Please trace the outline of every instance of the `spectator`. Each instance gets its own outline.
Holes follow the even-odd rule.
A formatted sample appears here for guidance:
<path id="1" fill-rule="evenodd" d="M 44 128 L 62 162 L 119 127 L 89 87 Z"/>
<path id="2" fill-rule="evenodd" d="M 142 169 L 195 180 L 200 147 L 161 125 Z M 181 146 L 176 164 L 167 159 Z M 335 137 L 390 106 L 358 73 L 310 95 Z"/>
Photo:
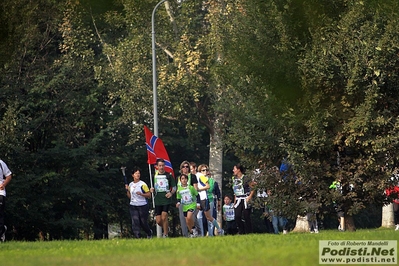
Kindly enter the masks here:
<path id="1" fill-rule="evenodd" d="M 281 212 L 277 213 L 276 214 L 274 208 L 267 203 L 266 202 L 265 212 L 265 216 L 272 222 L 273 230 L 274 234 L 279 234 L 281 228 L 283 232 L 283 234 L 287 234 L 287 226 L 288 220 L 284 217 L 281 214 Z M 268 199 L 269 198 L 271 198 L 272 194 L 271 190 L 267 190 Z"/>
<path id="2" fill-rule="evenodd" d="M 398 198 L 394 200 L 393 204 L 394 216 L 394 221 L 396 225 L 395 230 L 396 231 L 398 231 L 399 229 L 399 197 L 398 195 Z M 399 186 L 395 186 L 396 190 L 398 194 L 399 195 L 399 190 Z"/>
<path id="3" fill-rule="evenodd" d="M 341 231 L 345 231 L 345 223 L 343 205 L 338 203 L 334 201 L 333 204 L 334 204 L 334 208 L 337 214 L 339 223 L 338 230 Z M 333 189 L 341 194 L 343 194 L 343 190 L 340 178 L 339 180 L 333 182 L 329 187 L 331 189 Z"/>
<path id="4" fill-rule="evenodd" d="M 257 197 L 261 199 L 263 204 L 263 208 L 264 210 L 263 215 L 266 228 L 266 233 L 274 233 L 273 225 L 271 221 L 271 217 L 269 214 L 269 209 L 267 205 L 268 195 L 264 189 L 262 192 L 258 191 L 257 193 Z"/>
<path id="5" fill-rule="evenodd" d="M 291 164 L 290 164 L 286 158 L 283 158 L 279 169 L 280 173 L 282 176 L 282 181 L 286 181 L 289 176 L 290 173 L 293 174 L 293 169 Z M 282 212 L 280 211 L 277 216 L 273 216 L 274 221 L 272 221 L 275 232 L 276 230 L 276 224 L 283 228 L 283 234 L 285 234 L 289 231 L 287 229 L 288 219 L 283 216 L 282 217 Z M 297 178 L 296 176 L 292 176 L 294 177 L 296 185 L 301 183 Z M 277 217 L 278 223 L 276 220 Z"/>
<path id="6" fill-rule="evenodd" d="M 5 214 L 6 194 L 6 187 L 10 182 L 12 178 L 12 173 L 4 161 L 0 160 L 1 175 L 0 180 L 0 238 L 1 242 L 5 242 L 6 237 L 5 235 L 7 230 L 7 226 L 5 224 Z"/>
<path id="7" fill-rule="evenodd" d="M 317 218 L 317 214 L 314 212 L 309 212 L 307 213 L 307 217 L 310 233 L 319 233 Z"/>
<path id="8" fill-rule="evenodd" d="M 319 205 L 317 202 L 316 198 L 318 194 L 317 190 L 313 190 L 313 192 L 310 197 L 309 202 L 309 204 L 307 212 L 307 217 L 310 233 L 319 233 L 318 223 L 317 219 L 317 215 L 319 207 Z"/>
<path id="9" fill-rule="evenodd" d="M 392 194 L 396 195 L 396 197 L 393 201 L 394 220 L 395 225 L 395 231 L 398 231 L 399 229 L 399 186 L 396 185 L 388 189 L 386 189 L 386 195 L 388 196 Z"/>

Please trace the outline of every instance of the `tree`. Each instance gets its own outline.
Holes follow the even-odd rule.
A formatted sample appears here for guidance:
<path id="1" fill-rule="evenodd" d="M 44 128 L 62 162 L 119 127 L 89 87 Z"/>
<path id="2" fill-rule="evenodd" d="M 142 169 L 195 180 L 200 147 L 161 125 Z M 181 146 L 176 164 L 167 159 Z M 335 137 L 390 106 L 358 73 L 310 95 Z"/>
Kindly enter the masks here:
<path id="1" fill-rule="evenodd" d="M 217 181 L 222 184 L 221 174 L 222 170 L 222 145 L 218 143 L 220 130 L 218 125 L 223 123 L 223 117 L 215 113 L 221 86 L 215 82 L 216 76 L 212 70 L 212 66 L 218 64 L 213 58 L 217 52 L 212 45 L 217 41 L 211 37 L 212 28 L 209 14 L 213 12 L 212 5 L 202 2 L 188 1 L 178 4 L 171 2 L 165 2 L 166 10 L 160 9 L 156 13 L 157 53 L 157 73 L 159 77 L 158 88 L 158 99 L 160 133 L 167 147 L 169 142 L 179 147 L 184 146 L 187 151 L 185 159 L 193 160 L 203 163 L 206 159 L 202 155 L 203 148 L 197 148 L 198 144 L 210 141 L 209 150 L 209 163 Z M 135 137 L 140 124 L 145 123 L 150 123 L 152 114 L 152 106 L 149 86 L 151 78 L 149 62 L 150 54 L 149 47 L 150 42 L 149 35 L 142 34 L 150 23 L 143 14 L 151 14 L 155 3 L 152 5 L 141 3 L 125 4 L 126 16 L 126 21 L 136 21 L 140 18 L 140 23 L 134 23 L 131 35 L 120 42 L 115 48 L 116 60 L 115 75 L 120 81 L 142 89 L 134 90 L 127 89 L 119 92 L 117 97 L 124 96 L 120 98 L 124 111 L 123 117 L 128 121 L 134 121 L 137 125 L 132 134 L 132 141 L 138 141 Z M 183 133 L 189 139 L 177 139 L 176 135 Z M 203 131 L 208 132 L 209 136 L 203 141 Z M 136 102 L 137 106 L 132 106 L 129 102 Z M 129 73 L 128 79 L 125 73 Z M 173 147 L 171 158 L 173 159 Z"/>
<path id="2" fill-rule="evenodd" d="M 372 2 L 367 4 L 357 3 L 352 6 L 338 24 L 336 28 L 332 27 L 314 37 L 313 48 L 303 59 L 304 87 L 308 95 L 305 99 L 313 110 L 322 110 L 325 114 L 315 111 L 313 117 L 305 123 L 312 126 L 306 131 L 311 135 L 316 134 L 319 148 L 327 155 L 330 149 L 330 161 L 333 157 L 334 145 L 340 161 L 326 173 L 332 174 L 331 178 L 336 180 L 340 178 L 345 187 L 344 195 L 338 199 L 343 205 L 349 218 L 372 203 L 382 204 L 384 199 L 382 192 L 387 185 L 397 159 L 395 153 L 397 143 L 395 129 L 397 112 L 396 93 L 391 84 L 397 79 L 396 71 L 398 62 L 392 56 L 396 49 L 392 41 L 398 37 L 391 29 L 397 24 L 396 14 L 389 11 L 387 6 L 373 6 Z M 319 151 L 315 156 L 321 156 Z M 354 225 L 348 225 L 351 230 Z"/>
<path id="3" fill-rule="evenodd" d="M 346 6 L 337 5 L 341 19 L 334 23 L 330 11 L 320 14 L 321 20 L 311 28 L 309 39 L 292 35 L 292 24 L 281 19 L 288 30 L 288 40 L 298 40 L 298 46 L 289 57 L 294 58 L 291 81 L 299 80 L 304 94 L 295 105 L 286 100 L 274 91 L 281 86 L 269 79 L 254 78 L 254 73 L 268 71 L 261 67 L 257 71 L 250 69 L 245 81 L 237 84 L 264 84 L 251 90 L 245 90 L 245 86 L 234 86 L 236 98 L 240 99 L 238 111 L 230 113 L 235 122 L 233 127 L 229 128 L 229 142 L 241 146 L 241 158 L 246 158 L 254 164 L 260 160 L 272 166 L 286 153 L 295 170 L 289 177 L 288 181 L 280 183 L 281 177 L 276 178 L 265 170 L 264 178 L 260 177 L 261 188 L 278 186 L 280 194 L 291 195 L 289 199 L 281 198 L 282 202 L 291 201 L 287 206 L 280 205 L 283 210 L 295 217 L 304 211 L 313 197 L 307 198 L 303 195 L 312 195 L 312 191 L 318 191 L 317 201 L 323 205 L 326 212 L 333 201 L 338 201 L 343 204 L 349 217 L 359 212 L 371 204 L 381 204 L 384 200 L 382 192 L 386 186 L 396 160 L 396 118 L 397 107 L 395 99 L 396 91 L 391 85 L 396 79 L 395 71 L 397 63 L 393 55 L 398 50 L 394 44 L 397 37 L 392 30 L 396 24 L 395 11 L 388 11 L 388 5 L 376 5 L 371 1 L 347 4 Z M 328 190 L 329 183 L 342 177 L 345 185 L 344 195 Z M 289 18 L 289 12 L 282 12 L 277 18 Z M 276 47 L 277 45 L 260 45 L 255 42 L 258 47 Z M 299 62 L 299 69 L 295 70 L 295 62 Z M 278 45 L 290 42 L 277 41 Z M 296 211 L 289 206 L 298 206 Z M 269 68 L 276 68 L 272 63 Z M 303 40 L 308 41 L 301 46 Z M 286 64 L 289 60 L 282 60 Z M 255 156 L 248 156 L 249 152 Z M 271 73 L 274 78 L 277 74 Z"/>
<path id="4" fill-rule="evenodd" d="M 10 225 L 17 232 L 15 238 L 30 240 L 38 238 L 56 239 L 75 238 L 102 238 L 107 234 L 104 229 L 109 221 L 119 219 L 116 208 L 111 205 L 118 200 L 113 192 L 121 188 L 123 197 L 123 182 L 108 182 L 120 165 L 120 154 L 123 149 L 119 143 L 127 140 L 115 133 L 119 129 L 112 127 L 115 117 L 109 97 L 107 84 L 100 79 L 103 66 L 110 61 L 96 47 L 100 47 L 100 41 L 96 37 L 93 16 L 79 4 L 68 1 L 57 5 L 47 1 L 29 1 L 20 7 L 26 10 L 24 20 L 20 20 L 12 11 L 20 11 L 17 3 L 8 2 L 9 30 L 5 43 L 14 44 L 14 50 L 8 51 L 11 57 L 3 69 L 1 86 L 6 90 L 11 101 L 4 105 L 5 113 L 11 113 L 8 118 L 19 122 L 8 139 L 15 143 L 13 162 L 16 176 L 11 187 L 8 206 L 16 211 L 9 215 Z M 43 12 L 43 16 L 31 11 L 36 9 Z"/>

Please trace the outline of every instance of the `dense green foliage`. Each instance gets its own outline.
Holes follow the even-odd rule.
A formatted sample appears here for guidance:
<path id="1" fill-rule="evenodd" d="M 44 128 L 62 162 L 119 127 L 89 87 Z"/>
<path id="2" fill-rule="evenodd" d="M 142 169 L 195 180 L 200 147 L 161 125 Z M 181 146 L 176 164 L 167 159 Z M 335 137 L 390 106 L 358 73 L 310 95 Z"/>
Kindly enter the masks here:
<path id="1" fill-rule="evenodd" d="M 390 184 L 390 179 L 398 161 L 398 113 L 399 21 L 397 1 L 315 0 L 271 0 L 207 1 L 188 0 L 178 2 L 168 1 L 168 11 L 163 4 L 156 13 L 159 133 L 169 152 L 173 165 L 177 166 L 185 159 L 206 164 L 210 159 L 209 148 L 215 136 L 222 136 L 222 143 L 218 143 L 225 152 L 223 189 L 228 192 L 232 161 L 241 161 L 248 169 L 261 168 L 261 174 L 256 176 L 259 189 L 273 188 L 273 196 L 268 200 L 292 218 L 309 210 L 330 213 L 333 200 L 343 204 L 348 215 L 354 215 L 371 206 L 381 206 L 386 200 L 382 192 Z M 125 231 L 130 225 L 120 167 L 139 165 L 144 171 L 143 179 L 148 182 L 143 126 L 152 124 L 151 14 L 157 1 L 122 0 L 84 1 L 69 0 L 61 1 L 46 0 L 22 1 L 9 0 L 0 2 L 0 155 L 15 175 L 8 189 L 7 222 L 11 236 L 16 240 L 105 238 L 108 223 L 119 223 Z M 285 182 L 272 169 L 283 157 L 287 156 L 293 170 Z M 328 189 L 330 182 L 341 178 L 346 190 L 343 195 Z"/>
<path id="2" fill-rule="evenodd" d="M 239 106 L 231 104 L 234 116 L 227 130 L 227 142 L 235 146 L 234 151 L 240 150 L 241 158 L 263 171 L 254 178 L 258 178 L 258 187 L 271 189 L 274 196 L 267 200 L 286 215 L 293 218 L 309 211 L 320 211 L 324 214 L 333 211 L 332 202 L 342 205 L 347 215 L 351 216 L 374 204 L 381 206 L 386 199 L 383 194 L 384 188 L 397 182 L 390 179 L 398 161 L 397 79 L 398 51 L 396 28 L 397 21 L 397 3 L 389 1 L 383 4 L 377 4 L 373 1 L 332 1 L 323 8 L 310 9 L 316 1 L 302 1 L 300 10 L 295 2 L 279 6 L 277 1 L 271 1 L 275 4 L 266 10 L 276 13 L 272 17 L 279 22 L 287 20 L 267 41 L 260 36 L 255 36 L 247 46 L 257 47 L 257 51 L 264 49 L 276 49 L 268 59 L 282 60 L 287 64 L 271 62 L 263 63 L 264 71 L 260 73 L 253 71 L 244 76 L 236 75 L 242 81 L 235 89 L 235 97 L 240 99 Z M 292 167 L 288 173 L 285 182 L 281 182 L 282 175 L 273 170 L 273 166 L 279 166 L 283 157 L 287 158 Z M 285 83 L 292 82 L 287 92 L 283 83 L 269 80 L 279 74 L 279 66 L 283 66 L 286 76 Z M 252 61 L 238 58 L 236 50 L 231 57 L 235 59 L 234 66 L 253 65 Z M 329 185 L 335 180 L 342 180 L 343 192 L 330 190 Z M 253 22 L 242 30 L 242 36 L 259 33 L 250 29 L 257 23 Z M 270 32 L 281 23 L 274 22 L 267 28 Z M 289 97 L 282 97 L 288 92 L 297 99 L 293 102 Z M 288 33 L 288 43 L 282 33 Z M 260 16 L 267 12 L 254 13 Z M 259 63 L 259 55 L 254 63 Z M 298 86 L 302 93 L 297 93 Z"/>

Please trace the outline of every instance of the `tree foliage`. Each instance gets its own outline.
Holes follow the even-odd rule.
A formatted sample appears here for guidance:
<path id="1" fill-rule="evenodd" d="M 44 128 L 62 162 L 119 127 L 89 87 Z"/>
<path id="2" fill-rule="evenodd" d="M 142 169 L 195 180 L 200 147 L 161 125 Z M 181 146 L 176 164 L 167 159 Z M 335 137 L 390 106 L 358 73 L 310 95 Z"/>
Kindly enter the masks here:
<path id="1" fill-rule="evenodd" d="M 258 113 L 272 112 L 280 109 L 274 105 L 266 105 L 254 104 L 248 113 L 244 112 L 239 116 L 243 123 L 234 124 L 232 140 L 243 148 L 243 157 L 249 158 L 255 163 L 261 160 L 268 165 L 258 178 L 260 188 L 271 188 L 277 196 L 271 197 L 286 215 L 295 218 L 297 214 L 302 214 L 312 206 L 314 210 L 322 210 L 331 211 L 332 202 L 342 204 L 347 215 L 354 215 L 373 204 L 381 205 L 386 199 L 382 191 L 391 184 L 390 177 L 397 164 L 397 142 L 396 135 L 397 121 L 396 88 L 391 84 L 396 83 L 397 53 L 397 37 L 393 30 L 397 25 L 396 12 L 389 8 L 390 4 L 377 5 L 372 1 L 361 2 L 349 1 L 336 6 L 337 12 L 317 10 L 322 20 L 311 27 L 307 39 L 294 34 L 300 45 L 295 48 L 291 57 L 297 58 L 292 81 L 300 81 L 302 95 L 295 103 L 285 102 L 283 112 L 260 116 L 256 124 L 252 122 L 256 118 Z M 269 169 L 284 155 L 288 155 L 289 162 L 293 165 L 293 170 L 286 181 L 282 182 L 282 176 Z M 241 92 L 236 96 L 253 101 L 259 89 Z M 329 185 L 335 180 L 340 180 L 344 185 L 343 193 L 330 190 Z M 281 103 L 282 98 L 272 91 L 277 89 L 268 88 L 269 94 L 278 98 L 274 103 Z M 247 153 L 253 154 L 256 146 L 260 148 L 255 162 Z M 266 145 L 254 145 L 253 139 L 266 142 Z M 241 101 L 247 105 L 239 110 L 244 111 L 248 104 L 246 100 Z M 334 22 L 334 13 L 340 14 Z M 306 18 L 310 13 L 301 14 Z M 269 85 L 274 83 L 265 81 Z"/>
<path id="2" fill-rule="evenodd" d="M 290 1 L 227 0 L 223 1 L 168 1 L 157 10 L 155 19 L 160 133 L 175 166 L 186 159 L 203 163 L 209 160 L 209 145 L 221 135 L 226 159 L 230 154 L 250 168 L 261 168 L 261 174 L 255 176 L 259 189 L 272 189 L 270 203 L 289 216 L 295 217 L 305 211 L 331 211 L 332 201 L 344 204 L 347 215 L 355 215 L 371 205 L 381 205 L 387 200 L 381 191 L 391 184 L 390 178 L 398 162 L 398 42 L 398 5 L 397 1 L 316 0 Z M 107 223 L 116 222 L 128 228 L 127 202 L 119 169 L 122 165 L 147 167 L 144 141 L 143 126 L 153 123 L 152 83 L 151 14 L 158 1 L 55 1 L 51 0 L 11 1 L 0 2 L 0 146 L 2 157 L 10 166 L 15 176 L 8 188 L 7 218 L 16 239 L 105 238 Z M 285 155 L 292 166 L 291 171 L 281 174 L 274 169 Z M 338 179 L 344 183 L 344 194 L 328 189 L 331 182 Z"/>

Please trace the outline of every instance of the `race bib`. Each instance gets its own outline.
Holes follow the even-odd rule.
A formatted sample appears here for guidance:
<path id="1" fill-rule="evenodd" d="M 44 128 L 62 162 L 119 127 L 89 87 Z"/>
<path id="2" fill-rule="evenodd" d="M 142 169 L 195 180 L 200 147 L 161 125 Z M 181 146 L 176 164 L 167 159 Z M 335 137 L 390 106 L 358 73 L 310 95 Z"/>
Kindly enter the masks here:
<path id="1" fill-rule="evenodd" d="M 187 205 L 193 203 L 193 199 L 191 193 L 192 192 L 188 189 L 185 189 L 180 191 L 181 199 L 181 203 L 185 205 Z"/>
<path id="2" fill-rule="evenodd" d="M 240 196 L 245 195 L 242 179 L 234 179 L 234 183 L 233 188 L 234 193 L 236 196 Z"/>
<path id="3" fill-rule="evenodd" d="M 155 184 L 155 188 L 156 192 L 167 192 L 169 189 L 169 183 L 166 175 L 157 175 L 156 177 Z"/>

